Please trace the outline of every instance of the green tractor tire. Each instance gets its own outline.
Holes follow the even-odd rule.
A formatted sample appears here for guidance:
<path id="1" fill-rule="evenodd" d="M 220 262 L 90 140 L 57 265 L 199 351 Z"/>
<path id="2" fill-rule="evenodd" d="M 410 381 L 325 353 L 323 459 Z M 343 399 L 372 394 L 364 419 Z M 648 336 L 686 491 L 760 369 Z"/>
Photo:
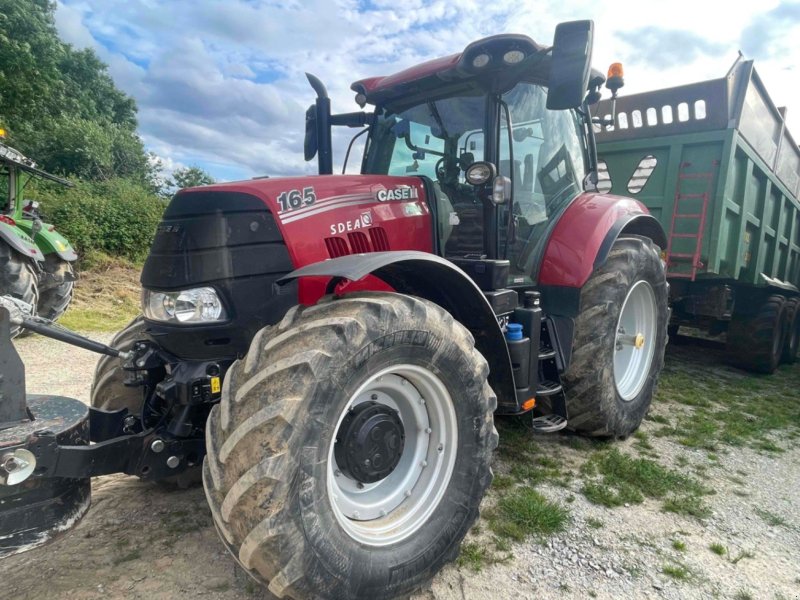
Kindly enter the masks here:
<path id="1" fill-rule="evenodd" d="M 43 272 L 39 280 L 39 298 L 37 307 L 38 315 L 52 321 L 58 320 L 66 311 L 72 300 L 75 277 L 72 264 L 61 259 L 55 254 L 48 254 L 42 266 Z"/>
<path id="2" fill-rule="evenodd" d="M 39 298 L 38 280 L 33 262 L 20 254 L 4 243 L 0 241 L 0 295 L 9 295 L 19 299 L 32 306 L 35 313 Z M 20 332 L 20 327 L 11 325 L 11 338 L 16 337 Z"/>

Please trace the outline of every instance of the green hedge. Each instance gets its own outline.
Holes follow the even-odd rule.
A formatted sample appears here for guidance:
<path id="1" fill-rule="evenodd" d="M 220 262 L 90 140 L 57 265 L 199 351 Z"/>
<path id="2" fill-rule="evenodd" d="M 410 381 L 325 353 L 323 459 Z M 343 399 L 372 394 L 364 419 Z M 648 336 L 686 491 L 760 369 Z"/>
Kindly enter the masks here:
<path id="1" fill-rule="evenodd" d="M 166 205 L 164 200 L 140 184 L 126 179 L 111 179 L 106 181 L 93 182 L 77 181 L 74 188 L 46 189 L 42 187 L 36 193 L 44 215 L 75 247 L 79 254 L 100 252 L 113 256 L 123 257 L 138 262 L 146 257 Z"/>

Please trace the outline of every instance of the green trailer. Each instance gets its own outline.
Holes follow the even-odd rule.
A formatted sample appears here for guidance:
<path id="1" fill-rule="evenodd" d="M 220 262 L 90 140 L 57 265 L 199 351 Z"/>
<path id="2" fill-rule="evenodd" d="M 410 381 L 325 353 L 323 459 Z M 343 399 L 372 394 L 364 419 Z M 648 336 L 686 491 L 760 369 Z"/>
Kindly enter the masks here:
<path id="1" fill-rule="evenodd" d="M 785 110 L 775 107 L 751 62 L 739 58 L 724 78 L 618 98 L 615 109 L 609 100 L 600 102 L 596 112 L 613 124 L 597 129 L 601 190 L 637 198 L 659 219 L 668 235 L 668 243 L 663 252 L 671 287 L 672 335 L 683 325 L 703 329 L 712 334 L 727 334 L 728 355 L 735 365 L 761 372 L 773 372 L 780 362 L 797 361 L 800 331 L 800 150 L 785 124 Z"/>

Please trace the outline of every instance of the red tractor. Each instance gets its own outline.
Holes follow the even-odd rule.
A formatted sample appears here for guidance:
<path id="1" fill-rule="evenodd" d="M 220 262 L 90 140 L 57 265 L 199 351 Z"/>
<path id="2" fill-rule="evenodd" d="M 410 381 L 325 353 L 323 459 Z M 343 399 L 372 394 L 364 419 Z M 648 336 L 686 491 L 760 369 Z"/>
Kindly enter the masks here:
<path id="1" fill-rule="evenodd" d="M 460 52 L 389 76 L 361 80 L 351 86 L 364 112 L 332 114 L 323 83 L 309 75 L 318 97 L 306 116 L 306 158 L 319 157 L 319 176 L 254 180 L 181 190 L 168 206 L 142 274 L 143 315 L 117 336 L 98 366 L 89 415 L 73 412 L 43 430 L 24 420 L 45 410 L 46 398 L 28 399 L 29 412 L 16 414 L 24 423 L 0 439 L 0 452 L 16 483 L 0 494 L 38 494 L 36 507 L 28 503 L 27 530 L 14 532 L 12 520 L 0 521 L 0 540 L 22 544 L 31 530 L 53 527 L 53 511 L 65 522 L 85 510 L 86 495 L 65 502 L 64 481 L 83 482 L 96 475 L 120 471 L 151 480 L 189 481 L 201 470 L 207 497 L 222 540 L 240 564 L 279 598 L 403 598 L 430 580 L 458 551 L 492 479 L 491 458 L 498 441 L 493 415 L 533 414 L 533 428 L 544 433 L 565 427 L 590 436 L 624 437 L 635 431 L 649 407 L 662 364 L 667 335 L 667 286 L 660 250 L 667 243 L 662 228 L 638 201 L 596 193 L 597 165 L 591 107 L 605 78 L 590 68 L 593 23 L 582 21 L 558 25 L 552 48 L 522 35 L 498 35 L 474 42 Z M 367 138 L 360 175 L 332 175 L 331 126 L 366 127 Z M 52 336 L 49 327 L 16 312 L 11 320 Z M 60 338 L 87 347 L 92 344 L 58 331 Z M 607 83 L 614 93 L 623 82 L 616 73 Z"/>

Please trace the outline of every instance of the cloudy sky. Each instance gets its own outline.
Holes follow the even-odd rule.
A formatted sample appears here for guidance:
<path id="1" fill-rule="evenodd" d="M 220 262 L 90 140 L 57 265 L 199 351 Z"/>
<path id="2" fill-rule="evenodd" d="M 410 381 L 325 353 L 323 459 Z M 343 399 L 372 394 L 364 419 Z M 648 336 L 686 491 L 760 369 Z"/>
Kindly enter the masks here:
<path id="1" fill-rule="evenodd" d="M 198 164 L 222 180 L 314 172 L 314 164 L 302 161 L 302 139 L 305 108 L 314 98 L 303 74 L 307 70 L 320 76 L 329 88 L 335 112 L 356 111 L 350 82 L 368 76 L 388 74 L 428 59 L 459 52 L 467 43 L 487 35 L 505 32 L 525 33 L 540 43 L 551 44 L 554 27 L 559 21 L 592 18 L 596 28 L 594 65 L 602 70 L 616 60 L 625 63 L 626 86 L 621 93 L 631 93 L 724 76 L 740 50 L 753 59 L 777 106 L 789 106 L 788 122 L 797 140 L 800 133 L 800 0 L 764 0 L 740 4 L 716 0 L 604 0 L 460 0 L 456 2 L 413 0 L 59 0 L 56 20 L 62 39 L 79 47 L 92 47 L 106 61 L 117 84 L 138 102 L 140 132 L 148 148 L 160 156 L 167 167 Z M 336 156 L 340 162 L 344 151 L 337 148 Z"/>

